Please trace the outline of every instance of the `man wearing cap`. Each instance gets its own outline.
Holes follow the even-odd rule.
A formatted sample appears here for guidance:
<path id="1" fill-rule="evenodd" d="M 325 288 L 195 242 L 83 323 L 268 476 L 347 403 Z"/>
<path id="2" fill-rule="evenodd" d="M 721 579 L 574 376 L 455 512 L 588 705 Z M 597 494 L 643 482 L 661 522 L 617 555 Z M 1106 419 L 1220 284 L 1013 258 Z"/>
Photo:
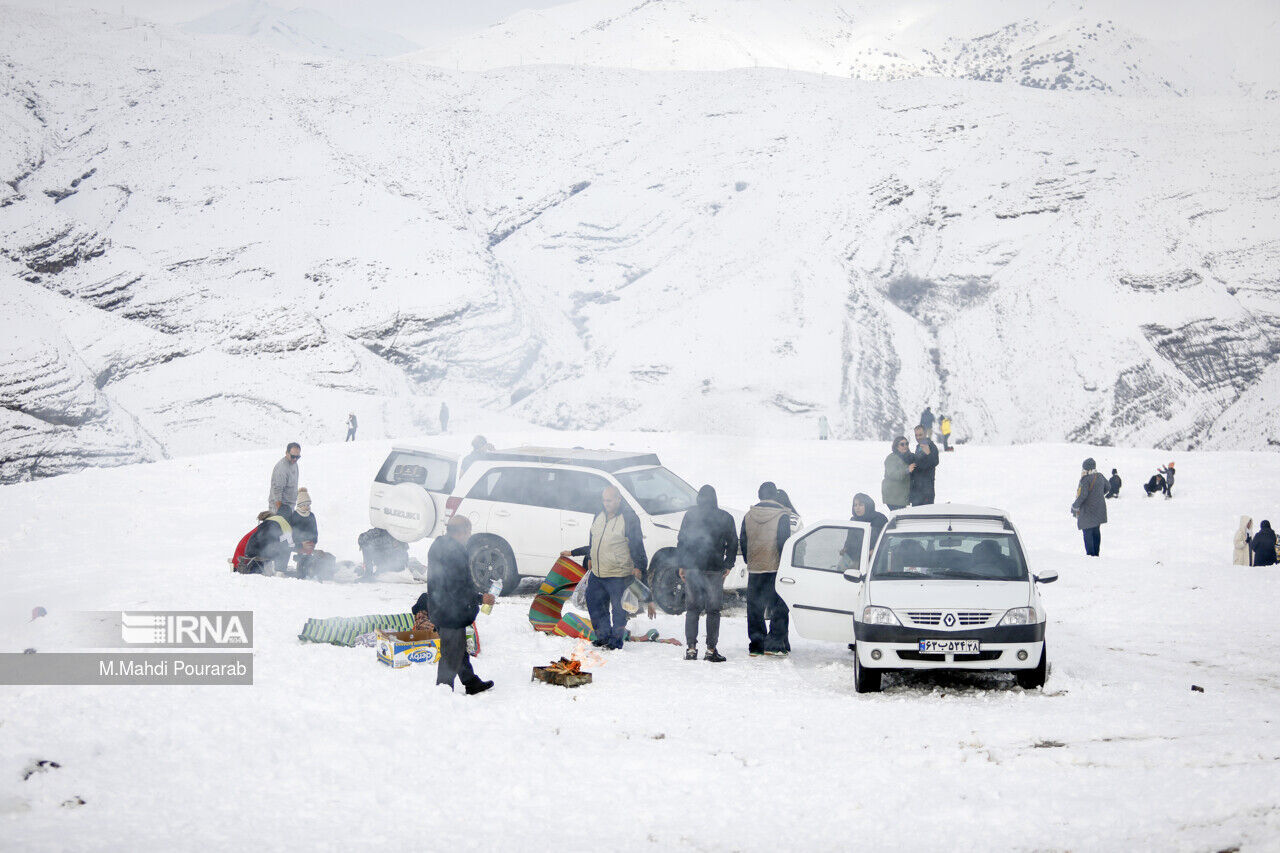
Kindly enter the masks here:
<path id="1" fill-rule="evenodd" d="M 1100 526 L 1107 522 L 1106 496 L 1109 486 L 1107 479 L 1096 470 L 1096 464 L 1094 458 L 1086 458 L 1082 464 L 1082 474 L 1077 490 L 1077 495 L 1071 507 L 1072 514 L 1076 517 L 1078 527 L 1083 533 L 1086 555 L 1096 557 L 1100 555 Z"/>
<path id="2" fill-rule="evenodd" d="M 273 513 L 291 513 L 297 500 L 299 477 L 297 462 L 301 454 L 300 445 L 294 441 L 287 445 L 285 456 L 277 462 L 272 472 L 268 504 L 269 511 Z"/>

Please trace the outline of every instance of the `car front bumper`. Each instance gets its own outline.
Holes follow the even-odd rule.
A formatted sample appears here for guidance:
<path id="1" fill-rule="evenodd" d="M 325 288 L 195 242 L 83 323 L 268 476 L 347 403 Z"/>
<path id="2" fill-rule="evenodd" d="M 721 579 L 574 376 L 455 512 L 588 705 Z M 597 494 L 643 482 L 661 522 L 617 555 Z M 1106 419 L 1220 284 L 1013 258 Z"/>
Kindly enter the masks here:
<path id="1" fill-rule="evenodd" d="M 1009 671 L 1035 668 L 1039 664 L 1044 644 L 1044 622 L 1028 625 L 942 631 L 895 625 L 869 625 L 855 621 L 856 653 L 861 666 L 877 669 L 936 669 Z M 924 639 L 963 640 L 978 640 L 981 644 L 978 654 L 928 654 L 919 652 L 919 641 Z M 1018 652 L 1025 652 L 1021 660 Z"/>

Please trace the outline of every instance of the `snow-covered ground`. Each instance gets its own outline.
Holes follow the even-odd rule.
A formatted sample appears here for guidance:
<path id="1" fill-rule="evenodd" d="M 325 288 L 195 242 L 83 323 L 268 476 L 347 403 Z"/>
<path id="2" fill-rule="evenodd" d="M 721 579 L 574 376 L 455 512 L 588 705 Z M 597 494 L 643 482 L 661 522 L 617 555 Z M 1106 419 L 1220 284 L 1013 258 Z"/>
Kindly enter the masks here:
<path id="1" fill-rule="evenodd" d="M 1280 572 L 1231 565 L 1231 536 L 1240 513 L 1266 518 L 1273 506 L 1280 456 L 1245 447 L 1233 453 L 1179 453 L 1175 500 L 1144 499 L 1139 480 L 1170 457 L 1163 452 L 1048 444 L 1006 448 L 966 446 L 944 457 L 938 476 L 939 499 L 1006 507 L 1020 526 L 1035 570 L 1057 569 L 1062 579 L 1045 590 L 1052 672 L 1044 692 L 1023 692 L 1001 677 L 916 677 L 890 680 L 883 695 L 855 695 L 848 650 L 794 638 L 789 659 L 748 658 L 742 609 L 724 619 L 721 665 L 684 661 L 674 645 L 631 645 L 595 668 L 595 683 L 572 692 L 529 682 L 529 668 L 571 651 L 573 642 L 535 634 L 526 621 L 530 584 L 481 620 L 480 674 L 498 682 L 491 693 L 471 698 L 433 688 L 433 666 L 394 672 L 376 663 L 373 651 L 301 644 L 295 637 L 306 618 L 404 611 L 423 588 L 412 582 L 342 585 L 231 575 L 224 561 L 262 503 L 276 450 L 205 456 L 77 474 L 0 488 L 0 561 L 4 574 L 0 651 L 53 647 L 81 609 L 252 609 L 255 620 L 255 684 L 250 687 L 0 687 L 0 848 L 29 850 L 424 849 L 812 850 L 859 849 L 1171 850 L 1279 849 L 1280 639 L 1274 615 Z M 530 441 L 653 450 L 692 483 L 713 482 L 727 505 L 747 506 L 762 478 L 782 484 L 807 520 L 846 516 L 854 491 L 878 492 L 884 444 L 729 438 L 667 433 L 547 433 L 531 430 L 490 435 L 499 446 Z M 368 486 L 388 443 L 304 446 L 301 479 L 314 497 L 323 548 L 354 560 Z M 1089 454 L 1127 479 L 1103 532 L 1102 559 L 1088 560 L 1068 509 L 1082 459 Z M 466 432 L 423 440 L 459 452 L 479 424 L 463 423 Z M 660 616 L 655 624 L 666 636 L 682 636 L 682 618 Z M 23 769 L 36 759 L 62 765 L 22 782 Z M 48 608 L 48 617 L 27 622 L 33 606 Z"/>

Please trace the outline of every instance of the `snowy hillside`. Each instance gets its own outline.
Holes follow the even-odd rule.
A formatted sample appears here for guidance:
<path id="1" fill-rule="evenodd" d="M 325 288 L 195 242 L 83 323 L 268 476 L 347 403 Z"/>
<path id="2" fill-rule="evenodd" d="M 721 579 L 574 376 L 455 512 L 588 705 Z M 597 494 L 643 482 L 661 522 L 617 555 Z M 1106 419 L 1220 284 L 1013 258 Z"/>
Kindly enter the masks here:
<path id="1" fill-rule="evenodd" d="M 484 416 L 568 428 L 699 429 L 741 434 L 810 435 L 821 412 L 841 437 L 883 438 L 905 428 L 926 403 L 953 415 L 959 439 L 1005 442 L 1064 439 L 1138 445 L 1238 447 L 1270 434 L 1280 340 L 1280 176 L 1275 170 L 1280 101 L 1201 97 L 1145 99 L 951 80 L 855 81 L 768 69 L 680 73 L 534 66 L 477 74 L 401 62 L 291 61 L 233 41 L 205 40 L 101 15 L 57 18 L 0 6 L 0 272 L 6 321 L 0 376 L 0 478 L 10 480 L 71 470 L 85 464 L 340 437 L 347 411 L 357 411 L 367 437 L 429 432 L 441 399 Z"/>
<path id="2" fill-rule="evenodd" d="M 273 450 L 195 457 L 0 487 L 0 652 L 77 647 L 82 610 L 249 609 L 254 613 L 254 685 L 246 687 L 0 687 L 0 817 L 10 844 L 28 851 L 238 849 L 525 849 L 536 832 L 563 849 L 671 850 L 746 851 L 867 849 L 989 851 L 1275 850 L 1280 833 L 1275 797 L 1280 646 L 1274 613 L 1280 571 L 1231 565 L 1231 534 L 1241 513 L 1273 520 L 1280 454 L 1180 452 L 1174 500 L 1141 498 L 1140 479 L 1168 457 L 1153 452 L 1034 444 L 1023 448 L 967 447 L 946 456 L 938 471 L 939 498 L 1007 507 L 1025 540 L 1033 572 L 1058 571 L 1061 580 L 1043 588 L 1052 671 L 1044 691 L 1023 692 L 1001 676 L 889 676 L 882 695 L 857 695 L 848 649 L 797 637 L 787 659 L 747 657 L 744 610 L 727 611 L 720 636 L 726 663 L 684 662 L 679 646 L 631 644 L 593 666 L 595 683 L 572 691 L 530 682 L 530 668 L 573 652 L 573 641 L 534 633 L 527 620 L 532 582 L 479 619 L 483 647 L 475 667 L 496 689 L 476 698 L 435 690 L 431 664 L 393 672 L 377 663 L 373 650 L 302 644 L 296 638 L 307 618 L 406 612 L 423 588 L 403 573 L 398 583 L 330 584 L 229 574 L 225 561 L 264 498 Z M 695 484 L 714 482 L 724 503 L 745 507 L 765 476 L 785 486 L 808 521 L 847 516 L 852 492 L 876 490 L 887 445 L 680 435 L 518 431 L 492 436 L 502 447 L 541 442 L 651 450 Z M 308 447 L 300 473 L 314 500 L 322 547 L 351 560 L 367 520 L 364 499 L 388 442 Z M 1121 470 L 1127 482 L 1103 529 L 1102 558 L 1088 559 L 1067 508 L 1084 455 Z M 661 615 L 652 624 L 664 636 L 682 638 L 683 618 Z M 617 793 L 599 796 L 598 767 L 608 767 Z M 431 442 L 442 450 L 463 450 L 461 437 Z M 51 537 L 73 518 L 75 535 Z"/>
<path id="3" fill-rule="evenodd" d="M 1280 18 L 1266 4 L 1238 1 L 1210 5 L 1181 2 L 1155 4 L 1140 0 L 890 0 L 578 0 L 544 9 L 521 12 L 488 29 L 412 57 L 442 67 L 478 70 L 528 64 L 564 64 L 663 70 L 719 70 L 750 67 L 773 67 L 869 80 L 897 80 L 919 77 L 964 79 L 1054 90 L 1076 90 L 1141 96 L 1247 93 L 1276 97 L 1280 90 L 1280 66 L 1270 49 L 1280 31 Z"/>
<path id="4" fill-rule="evenodd" d="M 246 38 L 275 50 L 292 53 L 352 59 L 386 57 L 406 53 L 418 47 L 413 42 L 394 34 L 375 30 L 344 27 L 322 13 L 305 7 L 283 10 L 261 0 L 246 0 L 191 21 L 183 27 L 186 32 L 199 35 L 236 36 Z"/>

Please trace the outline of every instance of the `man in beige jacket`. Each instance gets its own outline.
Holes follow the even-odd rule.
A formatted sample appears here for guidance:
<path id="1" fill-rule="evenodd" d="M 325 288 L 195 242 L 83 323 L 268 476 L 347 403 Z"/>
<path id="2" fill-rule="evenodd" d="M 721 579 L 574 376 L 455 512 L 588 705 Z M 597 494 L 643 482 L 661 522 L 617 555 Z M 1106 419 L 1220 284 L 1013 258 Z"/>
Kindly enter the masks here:
<path id="1" fill-rule="evenodd" d="M 748 568 L 747 614 L 750 656 L 789 654 L 789 610 L 774 588 L 782 549 L 791 532 L 791 513 L 777 500 L 778 490 L 774 482 L 764 482 L 758 489 L 759 502 L 746 513 L 741 526 L 739 540 L 741 552 L 745 556 Z"/>
<path id="2" fill-rule="evenodd" d="M 588 611 L 596 635 L 595 646 L 622 649 L 626 631 L 627 613 L 622 605 L 623 595 L 634 579 L 642 577 L 647 563 L 640 522 L 633 510 L 627 505 L 616 487 L 608 485 L 602 492 L 603 511 L 596 516 L 591 526 L 589 545 L 561 553 L 563 557 L 586 555 L 585 565 L 590 575 L 585 595 Z"/>

